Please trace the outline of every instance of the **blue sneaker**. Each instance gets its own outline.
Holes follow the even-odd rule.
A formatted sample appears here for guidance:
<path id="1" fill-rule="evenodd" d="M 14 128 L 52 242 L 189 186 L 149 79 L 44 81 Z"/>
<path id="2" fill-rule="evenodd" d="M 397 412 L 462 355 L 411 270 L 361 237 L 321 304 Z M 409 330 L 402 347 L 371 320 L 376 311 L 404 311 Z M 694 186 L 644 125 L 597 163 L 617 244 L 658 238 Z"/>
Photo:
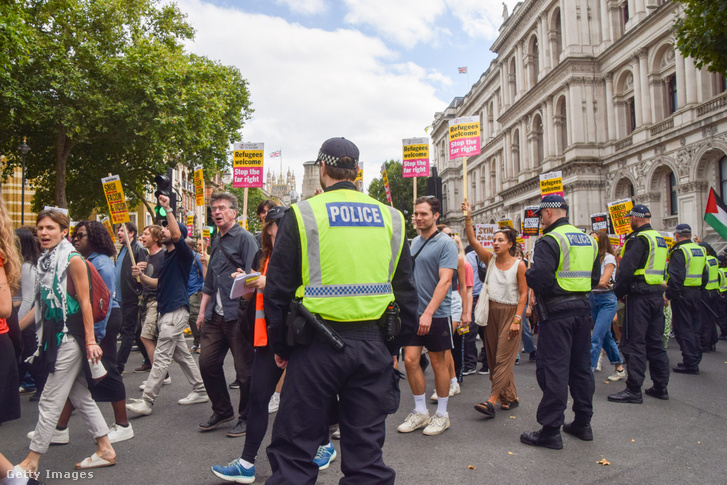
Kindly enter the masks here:
<path id="1" fill-rule="evenodd" d="M 226 466 L 215 465 L 211 467 L 212 473 L 219 478 L 224 480 L 238 483 L 249 484 L 253 483 L 255 480 L 255 467 L 246 468 L 241 464 L 238 458 Z"/>
<path id="2" fill-rule="evenodd" d="M 337 453 L 332 442 L 328 442 L 330 443 L 324 446 L 319 446 L 318 450 L 313 461 L 319 468 L 319 470 L 324 470 L 328 468 L 331 463 L 337 457 Z"/>

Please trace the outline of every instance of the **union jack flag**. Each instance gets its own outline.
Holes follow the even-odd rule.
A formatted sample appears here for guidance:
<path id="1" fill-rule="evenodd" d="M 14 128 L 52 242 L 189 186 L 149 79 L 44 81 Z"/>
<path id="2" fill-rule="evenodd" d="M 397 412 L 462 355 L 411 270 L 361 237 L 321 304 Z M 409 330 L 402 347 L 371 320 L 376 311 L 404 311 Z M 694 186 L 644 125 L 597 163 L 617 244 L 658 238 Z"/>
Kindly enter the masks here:
<path id="1" fill-rule="evenodd" d="M 269 155 L 270 158 L 280 157 L 281 155 L 281 150 L 276 150 L 278 151 L 271 152 Z"/>
<path id="2" fill-rule="evenodd" d="M 467 72 L 467 68 L 466 66 L 464 67 L 458 67 L 458 72 L 461 74 L 466 74 Z"/>

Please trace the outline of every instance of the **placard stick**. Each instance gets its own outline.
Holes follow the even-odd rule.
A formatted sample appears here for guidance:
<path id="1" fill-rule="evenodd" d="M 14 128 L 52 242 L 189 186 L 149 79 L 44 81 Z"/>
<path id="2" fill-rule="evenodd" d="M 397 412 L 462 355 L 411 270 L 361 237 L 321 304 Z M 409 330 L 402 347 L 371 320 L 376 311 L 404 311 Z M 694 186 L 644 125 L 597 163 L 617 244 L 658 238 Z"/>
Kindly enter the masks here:
<path id="1" fill-rule="evenodd" d="M 415 205 L 417 198 L 417 177 L 413 177 L 413 202 Z"/>
<path id="2" fill-rule="evenodd" d="M 465 155 L 463 158 L 462 170 L 463 168 L 463 200 L 464 202 L 468 202 L 468 191 L 467 168 L 467 158 Z M 467 212 L 463 210 L 463 215 L 466 216 Z"/>
<path id="3" fill-rule="evenodd" d="M 125 223 L 121 223 L 125 237 L 126 244 L 127 248 L 127 251 L 130 257 L 132 263 L 132 267 L 136 265 L 136 263 L 131 247 L 129 239 L 128 231 Z M 140 277 L 137 277 L 137 282 L 141 283 Z M 110 178 L 112 175 L 110 172 L 108 175 Z"/>
<path id="4" fill-rule="evenodd" d="M 244 187 L 243 208 L 243 219 L 244 229 L 248 230 L 247 229 L 247 216 L 248 194 L 248 187 Z"/>

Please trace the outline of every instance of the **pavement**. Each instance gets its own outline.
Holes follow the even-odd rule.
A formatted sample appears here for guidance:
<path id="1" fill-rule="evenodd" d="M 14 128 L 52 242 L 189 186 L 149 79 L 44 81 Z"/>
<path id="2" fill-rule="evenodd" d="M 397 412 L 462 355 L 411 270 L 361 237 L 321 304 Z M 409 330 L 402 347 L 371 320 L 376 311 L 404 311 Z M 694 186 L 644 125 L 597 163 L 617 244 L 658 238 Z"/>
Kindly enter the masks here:
<path id="1" fill-rule="evenodd" d="M 519 434 L 539 428 L 535 416 L 541 393 L 535 378 L 535 364 L 527 362 L 527 353 L 514 371 L 521 406 L 509 412 L 499 411 L 495 420 L 486 420 L 472 407 L 489 396 L 489 377 L 484 375 L 465 376 L 461 394 L 449 399 L 450 429 L 438 436 L 424 436 L 420 430 L 404 435 L 395 430 L 414 406 L 407 382 L 402 380 L 402 400 L 398 412 L 387 420 L 387 438 L 384 450 L 384 461 L 396 470 L 399 484 L 479 484 L 491 482 L 540 484 L 629 483 L 649 484 L 680 483 L 727 483 L 727 440 L 725 423 L 727 416 L 727 342 L 719 341 L 717 352 L 704 354 L 699 376 L 672 374 L 669 388 L 670 400 L 663 401 L 645 396 L 643 405 L 608 403 L 607 395 L 625 388 L 623 381 L 612 383 L 606 379 L 613 369 L 607 363 L 596 375 L 593 426 L 595 440 L 587 443 L 563 433 L 564 450 L 552 450 L 532 447 L 519 443 Z M 70 421 L 70 445 L 53 445 L 40 462 L 41 479 L 50 484 L 224 484 L 210 472 L 210 465 L 227 463 L 240 456 L 245 438 L 227 438 L 225 434 L 236 422 L 225 423 L 217 430 L 201 434 L 196 427 L 211 415 L 210 404 L 182 406 L 175 402 L 191 391 L 178 365 L 171 365 L 172 384 L 164 387 L 150 417 L 130 417 L 136 438 L 114 445 L 119 459 L 116 466 L 88 471 L 85 476 L 74 470 L 74 464 L 95 452 L 95 444 L 76 412 Z M 22 396 L 22 418 L 0 426 L 0 449 L 14 464 L 26 457 L 29 441 L 25 434 L 35 428 L 38 406 Z M 269 431 L 257 459 L 257 483 L 262 483 L 272 474 L 265 453 L 275 415 L 271 415 Z M 328 469 L 319 474 L 318 484 L 336 484 L 343 476 L 340 470 L 340 445 L 334 440 L 339 456 Z M 129 398 L 141 397 L 137 387 L 149 375 L 130 372 L 124 376 Z M 681 360 L 677 343 L 671 339 L 667 353 L 672 365 Z M 109 403 L 99 405 L 109 424 L 113 423 L 113 414 Z M 434 388 L 431 367 L 427 371 L 427 401 Z M 231 355 L 224 363 L 229 382 L 234 380 Z M 140 354 L 132 352 L 128 366 L 131 370 L 140 364 Z M 566 421 L 572 420 L 572 412 L 566 412 Z M 436 404 L 428 404 L 433 416 Z M 236 401 L 238 390 L 229 392 Z M 597 463 L 606 459 L 607 465 Z"/>

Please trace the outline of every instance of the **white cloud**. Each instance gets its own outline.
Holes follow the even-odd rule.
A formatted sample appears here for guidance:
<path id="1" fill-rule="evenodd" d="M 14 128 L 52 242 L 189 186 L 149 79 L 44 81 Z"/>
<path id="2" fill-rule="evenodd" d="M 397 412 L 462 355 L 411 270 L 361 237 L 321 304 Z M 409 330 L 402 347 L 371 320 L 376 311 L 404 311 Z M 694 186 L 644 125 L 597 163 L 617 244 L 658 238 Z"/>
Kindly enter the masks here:
<path id="1" fill-rule="evenodd" d="M 385 37 L 392 40 L 401 45 L 410 48 L 421 42 L 432 45 L 436 45 L 441 37 L 450 36 L 449 30 L 435 25 L 436 20 L 447 10 L 444 0 L 344 0 L 348 10 L 343 21 L 352 25 L 368 25 Z"/>
<path id="2" fill-rule="evenodd" d="M 322 142 L 331 137 L 344 136 L 358 145 L 365 163 L 364 176 L 367 185 L 377 175 L 384 160 L 401 158 L 401 138 L 424 135 L 423 128 L 430 123 L 434 112 L 448 103 L 436 97 L 433 83 L 446 83 L 445 77 L 433 70 L 426 70 L 412 63 L 398 62 L 398 54 L 390 49 L 380 40 L 353 30 L 341 29 L 334 31 L 307 28 L 279 18 L 218 7 L 196 0 L 180 0 L 180 8 L 189 13 L 189 19 L 197 31 L 195 43 L 189 46 L 190 50 L 239 68 L 248 81 L 255 114 L 243 129 L 244 141 L 264 142 L 266 153 L 282 147 L 284 172 L 289 167 L 294 170 L 300 192 L 303 174 L 302 163 L 314 158 Z M 266 158 L 266 173 L 269 166 L 278 172 L 280 160 Z"/>
<path id="3" fill-rule="evenodd" d="M 502 2 L 491 0 L 446 0 L 448 7 L 452 13 L 462 24 L 462 28 L 470 37 L 488 39 L 494 40 L 498 35 L 498 30 L 503 22 L 503 11 Z M 507 0 L 508 12 L 510 16 L 519 0 Z"/>
<path id="4" fill-rule="evenodd" d="M 299 14 L 310 15 L 318 14 L 324 12 L 326 9 L 326 5 L 323 0 L 276 0 L 276 4 L 287 6 L 292 11 Z"/>

